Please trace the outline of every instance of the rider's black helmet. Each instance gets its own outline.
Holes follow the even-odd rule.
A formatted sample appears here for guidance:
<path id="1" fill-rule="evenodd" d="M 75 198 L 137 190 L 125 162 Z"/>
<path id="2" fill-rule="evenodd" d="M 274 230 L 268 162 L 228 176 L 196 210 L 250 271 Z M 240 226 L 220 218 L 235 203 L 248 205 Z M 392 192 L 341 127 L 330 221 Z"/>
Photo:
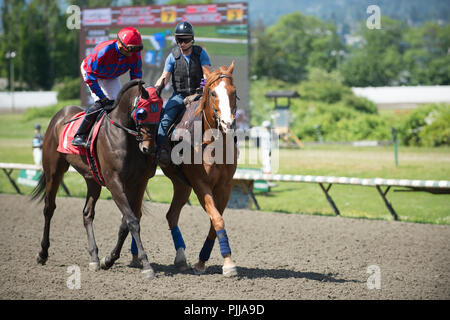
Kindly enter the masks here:
<path id="1" fill-rule="evenodd" d="M 175 32 L 175 36 L 191 36 L 193 39 L 194 37 L 194 32 L 193 27 L 189 22 L 183 21 L 185 22 L 180 22 L 176 27 Z"/>

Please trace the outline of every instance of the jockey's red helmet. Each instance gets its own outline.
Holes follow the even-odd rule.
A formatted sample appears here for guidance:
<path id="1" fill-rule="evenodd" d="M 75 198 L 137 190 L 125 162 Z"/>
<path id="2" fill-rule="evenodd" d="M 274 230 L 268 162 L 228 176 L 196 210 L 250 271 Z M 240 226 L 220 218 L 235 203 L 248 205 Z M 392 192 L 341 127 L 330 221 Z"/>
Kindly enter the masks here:
<path id="1" fill-rule="evenodd" d="M 126 51 L 130 51 L 132 52 L 139 51 L 143 49 L 142 39 L 140 34 L 138 30 L 132 27 L 126 27 L 119 31 L 118 35 L 118 39 Z"/>

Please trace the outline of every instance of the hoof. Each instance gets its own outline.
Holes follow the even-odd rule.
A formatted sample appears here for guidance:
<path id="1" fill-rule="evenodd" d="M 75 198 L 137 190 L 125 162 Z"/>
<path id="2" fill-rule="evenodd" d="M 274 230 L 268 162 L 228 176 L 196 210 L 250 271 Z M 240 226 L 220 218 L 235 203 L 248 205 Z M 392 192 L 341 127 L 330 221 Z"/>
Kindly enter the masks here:
<path id="1" fill-rule="evenodd" d="M 222 268 L 223 272 L 223 276 L 228 277 L 233 277 L 238 275 L 237 271 L 237 267 L 235 266 L 223 266 Z"/>
<path id="2" fill-rule="evenodd" d="M 153 279 L 155 276 L 154 270 L 151 268 L 149 269 L 143 270 L 141 273 L 143 277 L 143 278 L 148 279 Z"/>
<path id="3" fill-rule="evenodd" d="M 106 257 L 103 257 L 100 261 L 100 265 L 101 269 L 106 270 L 107 270 L 113 265 L 108 265 L 106 259 Z"/>
<path id="4" fill-rule="evenodd" d="M 199 275 L 201 275 L 205 273 L 206 269 L 206 267 L 202 269 L 198 267 L 198 263 L 196 264 L 195 265 L 193 269 L 194 273 L 194 274 Z"/>
<path id="5" fill-rule="evenodd" d="M 100 263 L 98 262 L 90 262 L 89 265 L 89 270 L 93 272 L 98 271 L 100 268 Z"/>
<path id="6" fill-rule="evenodd" d="M 132 268 L 136 268 L 141 269 L 143 268 L 142 262 L 138 259 L 137 255 L 133 255 L 133 257 L 128 266 Z"/>
<path id="7" fill-rule="evenodd" d="M 47 260 L 47 258 L 43 258 L 39 255 L 41 254 L 37 254 L 36 259 L 37 263 L 42 265 L 46 265 L 45 264 Z"/>
<path id="8" fill-rule="evenodd" d="M 179 248 L 177 251 L 177 253 L 174 262 L 175 267 L 179 270 L 178 271 L 182 272 L 187 270 L 191 268 L 190 267 L 187 262 L 186 259 L 186 257 L 184 253 L 184 249 L 183 248 Z"/>
<path id="9" fill-rule="evenodd" d="M 183 262 L 175 262 L 175 267 L 176 267 L 178 271 L 183 272 L 190 269 L 190 268 L 189 264 L 185 261 L 181 261 Z"/>

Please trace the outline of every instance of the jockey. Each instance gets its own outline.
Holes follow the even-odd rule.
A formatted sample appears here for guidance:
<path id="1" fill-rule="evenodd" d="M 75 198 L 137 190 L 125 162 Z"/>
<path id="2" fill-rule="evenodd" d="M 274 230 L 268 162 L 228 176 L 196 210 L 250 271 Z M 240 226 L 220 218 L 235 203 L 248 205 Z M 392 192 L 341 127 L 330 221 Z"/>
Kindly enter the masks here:
<path id="1" fill-rule="evenodd" d="M 121 83 L 118 77 L 130 70 L 130 80 L 142 78 L 142 62 L 140 52 L 143 48 L 141 36 L 139 32 L 135 28 L 127 27 L 119 31 L 117 39 L 113 40 L 105 41 L 97 45 L 92 52 L 83 61 L 81 65 L 81 72 L 83 79 L 90 91 L 95 104 L 86 110 L 86 114 L 71 144 L 77 146 L 87 147 L 87 135 L 89 134 L 90 128 L 97 115 L 99 110 L 113 103 L 121 89 Z"/>
<path id="2" fill-rule="evenodd" d="M 170 156 L 168 148 L 168 141 L 166 141 L 166 137 L 168 130 L 184 107 L 183 100 L 188 96 L 194 94 L 201 84 L 205 69 L 210 70 L 211 64 L 208 54 L 200 46 L 194 45 L 194 31 L 192 25 L 188 22 L 181 22 L 176 26 L 175 35 L 175 39 L 177 44 L 166 59 L 163 73 L 157 81 L 155 87 L 159 93 L 165 87 L 172 76 L 172 85 L 174 92 L 166 104 L 161 116 L 157 139 L 157 156 L 159 165 L 163 167 L 167 166 L 170 162 Z"/>

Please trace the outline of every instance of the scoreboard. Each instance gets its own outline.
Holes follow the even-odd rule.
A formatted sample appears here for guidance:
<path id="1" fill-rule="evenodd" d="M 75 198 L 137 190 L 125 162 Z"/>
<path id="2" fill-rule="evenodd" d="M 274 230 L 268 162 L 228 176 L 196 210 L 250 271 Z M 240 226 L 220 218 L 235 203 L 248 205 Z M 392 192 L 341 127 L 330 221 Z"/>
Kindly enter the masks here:
<path id="1" fill-rule="evenodd" d="M 137 28 L 142 36 L 144 48 L 141 54 L 143 65 L 143 79 L 147 85 L 154 85 L 163 70 L 165 60 L 175 43 L 173 33 L 178 22 L 187 21 L 193 25 L 195 34 L 195 44 L 199 45 L 210 55 L 212 70 L 235 61 L 234 80 L 239 98 L 237 125 L 244 129 L 248 128 L 249 120 L 249 53 L 248 6 L 246 2 L 238 3 L 227 3 L 190 5 L 158 5 L 97 8 L 83 8 L 80 35 L 80 63 L 92 50 L 100 42 L 116 38 L 119 30 L 129 26 Z M 81 99 L 84 106 L 92 103 L 86 84 L 81 83 Z M 163 91 L 163 97 L 165 101 L 170 97 L 172 90 L 169 84 Z M 129 80 L 128 73 L 120 77 L 123 84 Z"/>

